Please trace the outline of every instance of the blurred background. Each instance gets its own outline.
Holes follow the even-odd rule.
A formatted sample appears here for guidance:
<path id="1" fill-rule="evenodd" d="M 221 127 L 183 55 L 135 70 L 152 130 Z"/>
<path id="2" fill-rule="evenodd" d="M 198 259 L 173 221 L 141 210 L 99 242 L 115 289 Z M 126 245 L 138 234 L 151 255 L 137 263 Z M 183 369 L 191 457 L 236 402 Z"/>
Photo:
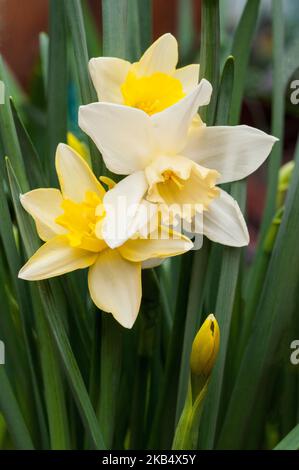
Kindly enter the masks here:
<path id="1" fill-rule="evenodd" d="M 20 103 L 26 111 L 24 117 L 37 146 L 42 152 L 42 139 L 38 139 L 46 124 L 44 91 L 42 80 L 40 53 L 41 45 L 40 33 L 48 31 L 49 0 L 0 0 L 0 50 L 11 72 L 12 85 Z M 241 118 L 241 123 L 252 125 L 269 132 L 271 125 L 272 66 L 271 0 L 262 0 L 259 21 L 251 54 Z M 178 38 L 180 47 L 180 60 L 182 64 L 199 61 L 200 33 L 200 0 L 152 0 L 153 10 L 153 35 L 155 39 L 165 32 L 171 32 Z M 250 251 L 254 250 L 264 203 L 267 180 L 265 166 L 249 178 L 247 210 L 251 239 Z M 227 57 L 235 27 L 245 4 L 245 0 L 221 0 L 221 40 L 222 62 Z M 88 34 L 87 38 L 90 56 L 101 55 L 101 13 L 99 0 L 82 0 Z M 287 84 L 285 96 L 285 120 L 284 163 L 292 157 L 298 132 L 299 105 L 290 104 L 290 86 Z M 294 37 L 299 25 L 299 12 L 298 3 L 291 0 L 284 0 L 285 26 L 285 49 L 290 55 L 290 67 L 293 66 L 291 57 L 295 54 L 299 55 L 299 44 Z M 298 71 L 294 70 L 290 81 L 298 77 Z M 77 107 L 73 106 L 75 119 Z M 288 66 L 288 56 L 285 62 Z"/>

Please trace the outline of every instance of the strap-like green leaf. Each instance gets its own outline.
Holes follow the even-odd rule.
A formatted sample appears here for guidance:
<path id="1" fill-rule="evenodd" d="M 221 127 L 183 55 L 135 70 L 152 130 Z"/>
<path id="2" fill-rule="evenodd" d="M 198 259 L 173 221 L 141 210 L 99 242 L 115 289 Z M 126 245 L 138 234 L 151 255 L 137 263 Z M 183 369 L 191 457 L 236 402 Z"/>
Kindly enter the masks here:
<path id="1" fill-rule="evenodd" d="M 289 434 L 282 439 L 277 445 L 274 450 L 298 450 L 299 448 L 299 423 L 296 427 L 291 430 Z"/>
<path id="2" fill-rule="evenodd" d="M 21 450 L 33 450 L 33 445 L 32 440 L 25 423 L 23 417 L 16 399 L 7 376 L 3 365 L 0 365 L 0 411 L 3 415 L 7 424 L 10 434 L 17 448 Z"/>
<path id="3" fill-rule="evenodd" d="M 56 148 L 59 143 L 66 141 L 67 125 L 67 59 L 66 28 L 63 2 L 59 0 L 51 0 L 50 5 L 50 18 L 49 51 L 48 67 L 47 90 L 47 119 L 48 141 L 48 169 L 50 176 L 51 185 L 57 185 L 57 178 L 55 168 L 55 158 Z"/>
<path id="4" fill-rule="evenodd" d="M 252 328 L 251 334 L 228 406 L 226 416 L 219 439 L 218 446 L 222 448 L 242 448 L 246 439 L 246 430 L 255 408 L 256 401 L 262 398 L 257 395 L 267 392 L 262 387 L 262 383 L 266 383 L 267 377 L 271 370 L 270 366 L 275 361 L 281 339 L 294 311 L 298 293 L 299 263 L 298 237 L 299 229 L 299 145 L 297 145 L 297 153 L 296 164 L 286 203 L 284 214 L 274 247 L 260 300 Z"/>
<path id="5" fill-rule="evenodd" d="M 79 369 L 71 348 L 59 310 L 56 301 L 57 296 L 53 290 L 53 284 L 46 281 L 38 282 L 38 287 L 45 314 L 65 371 L 68 380 L 87 432 L 94 447 L 101 449 L 105 448 L 100 428 Z M 29 256 L 36 248 L 36 236 L 30 220 L 25 212 L 20 205 L 19 198 L 20 189 L 16 177 L 12 168 L 8 160 L 7 168 L 9 179 L 9 183 L 19 227 L 26 250 Z"/>

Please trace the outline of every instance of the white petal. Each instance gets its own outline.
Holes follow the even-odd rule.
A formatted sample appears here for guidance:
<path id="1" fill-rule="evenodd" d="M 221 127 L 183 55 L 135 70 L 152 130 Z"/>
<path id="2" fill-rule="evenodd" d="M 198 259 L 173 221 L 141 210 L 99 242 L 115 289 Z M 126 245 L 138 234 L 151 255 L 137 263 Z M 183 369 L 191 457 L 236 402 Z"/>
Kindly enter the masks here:
<path id="1" fill-rule="evenodd" d="M 225 245 L 237 247 L 248 245 L 249 241 L 249 236 L 245 220 L 239 207 L 237 201 L 224 191 L 220 189 L 220 197 L 214 200 L 210 205 L 208 210 L 204 212 L 203 219 L 203 227 L 204 235 L 213 241 Z"/>
<path id="2" fill-rule="evenodd" d="M 256 170 L 265 160 L 269 154 L 273 145 L 278 139 L 259 130 L 245 125 L 237 126 L 193 127 L 188 139 L 188 143 L 183 151 L 183 155 L 195 161 L 201 165 L 212 169 L 216 169 L 221 175 L 219 183 L 223 183 L 243 179 Z"/>
<path id="3" fill-rule="evenodd" d="M 176 39 L 169 33 L 162 36 L 155 41 L 145 52 L 138 63 L 134 64 L 137 74 L 141 76 L 150 75 L 156 72 L 172 73 L 176 67 L 178 60 L 178 45 Z"/>
<path id="4" fill-rule="evenodd" d="M 56 153 L 56 168 L 63 196 L 75 202 L 82 202 L 85 198 L 87 190 L 97 193 L 101 198 L 105 195 L 105 190 L 97 179 L 88 165 L 82 157 L 70 147 L 65 144 L 59 144 Z"/>
<path id="5" fill-rule="evenodd" d="M 55 219 L 64 212 L 61 206 L 63 199 L 61 193 L 58 189 L 50 188 L 41 188 L 26 193 L 20 196 L 20 200 L 23 207 L 34 219 L 39 236 L 44 242 L 58 235 L 66 233 L 66 229 L 56 223 Z"/>
<path id="6" fill-rule="evenodd" d="M 142 262 L 142 269 L 151 269 L 160 266 L 165 260 L 165 258 L 152 258 Z"/>
<path id="7" fill-rule="evenodd" d="M 104 101 L 116 103 L 123 103 L 123 97 L 121 91 L 121 85 L 125 80 L 131 66 L 129 62 L 119 58 L 103 57 L 93 58 L 89 61 L 89 69 L 92 80 L 98 96 L 99 101 Z"/>
<path id="8" fill-rule="evenodd" d="M 182 85 L 183 85 L 183 89 L 186 94 L 191 93 L 198 83 L 199 77 L 199 71 L 200 67 L 199 64 L 191 64 L 184 67 L 178 69 L 174 72 L 173 77 L 176 78 L 181 81 Z"/>
<path id="9" fill-rule="evenodd" d="M 142 170 L 148 163 L 154 150 L 154 145 L 153 134 L 150 119 L 147 114 L 142 111 L 135 108 L 108 103 L 95 103 L 79 107 L 79 124 L 82 130 L 90 136 L 101 152 L 106 165 L 109 170 L 117 174 L 129 174 L 135 171 Z"/>
<path id="10" fill-rule="evenodd" d="M 162 111 L 151 116 L 151 120 L 155 127 L 155 131 L 158 141 L 160 149 L 170 153 L 178 153 L 184 148 L 186 144 L 189 126 L 196 115 L 199 107 L 209 103 L 212 91 L 212 86 L 207 80 L 203 79 L 190 94 L 186 96 L 172 106 L 169 107 Z"/>
<path id="11" fill-rule="evenodd" d="M 111 313 L 118 322 L 126 328 L 131 328 L 136 320 L 140 307 L 142 291 L 141 290 L 141 263 L 132 263 L 124 259 L 117 250 L 113 250 L 107 249 L 100 253 L 97 262 L 90 268 L 88 277 L 89 291 L 94 302 L 101 310 Z"/>
<path id="12" fill-rule="evenodd" d="M 64 274 L 78 269 L 82 269 L 88 267 L 96 261 L 97 254 L 77 248 L 72 248 L 69 244 L 64 236 L 57 236 L 40 247 L 22 268 L 19 273 L 19 278 L 32 281 L 45 279 Z"/>
<path id="13" fill-rule="evenodd" d="M 104 198 L 104 204 L 106 215 L 101 229 L 101 233 L 97 236 L 103 237 L 107 244 L 112 248 L 119 246 L 137 231 L 134 221 L 139 205 L 142 200 L 144 195 L 147 190 L 148 185 L 143 171 L 140 171 L 128 176 L 119 182 L 114 188 L 107 192 Z"/>
<path id="14" fill-rule="evenodd" d="M 123 257 L 133 262 L 140 262 L 155 258 L 165 258 L 178 255 L 187 252 L 193 247 L 193 243 L 186 237 L 180 233 L 172 231 L 167 228 L 160 226 L 160 230 L 155 233 L 150 234 L 148 238 L 145 239 L 141 238 L 131 239 L 119 248 L 119 250 Z"/>

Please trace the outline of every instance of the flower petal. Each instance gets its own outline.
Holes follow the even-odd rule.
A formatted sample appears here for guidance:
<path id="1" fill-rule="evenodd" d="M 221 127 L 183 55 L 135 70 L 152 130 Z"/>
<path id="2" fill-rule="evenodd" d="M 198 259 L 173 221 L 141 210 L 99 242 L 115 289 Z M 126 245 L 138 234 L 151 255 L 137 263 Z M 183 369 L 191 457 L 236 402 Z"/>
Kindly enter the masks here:
<path id="1" fill-rule="evenodd" d="M 237 126 L 193 127 L 189 135 L 188 142 L 182 153 L 187 157 L 206 167 L 217 170 L 221 175 L 219 183 L 224 183 L 242 179 L 255 171 L 265 160 L 269 154 L 273 145 L 278 139 L 257 129 L 244 125 Z"/>
<path id="2" fill-rule="evenodd" d="M 148 185 L 143 171 L 138 171 L 120 181 L 114 188 L 107 192 L 104 198 L 104 204 L 106 215 L 103 223 L 101 227 L 101 233 L 96 234 L 100 239 L 102 236 L 110 248 L 114 248 L 120 245 L 136 232 L 138 228 L 134 222 L 139 205 L 142 200 L 144 195 L 147 190 Z"/>
<path id="3" fill-rule="evenodd" d="M 90 136 L 101 152 L 106 165 L 109 170 L 117 174 L 129 174 L 135 171 L 142 170 L 149 162 L 155 147 L 150 119 L 147 114 L 140 110 L 135 108 L 108 103 L 95 103 L 79 107 L 79 124 L 82 130 Z"/>
<path id="4" fill-rule="evenodd" d="M 160 72 L 172 74 L 176 67 L 178 60 L 178 45 L 176 39 L 170 33 L 166 33 L 156 40 L 145 52 L 141 58 L 140 61 L 134 64 L 134 70 L 138 75 L 143 76 L 150 75 L 156 72 Z"/>
<path id="5" fill-rule="evenodd" d="M 56 153 L 56 169 L 60 184 L 63 197 L 71 200 L 75 202 L 80 202 L 84 200 L 87 191 L 91 191 L 97 193 L 100 198 L 104 198 L 105 190 L 97 179 L 88 165 L 80 155 L 67 145 L 62 143 L 58 145 Z"/>
<path id="6" fill-rule="evenodd" d="M 206 105 L 209 103 L 212 91 L 212 86 L 207 80 L 203 79 L 192 92 L 173 105 L 160 112 L 153 115 L 150 118 L 154 125 L 156 134 L 160 149 L 165 152 L 177 154 L 185 147 L 187 140 L 188 130 L 193 119 L 196 115 L 199 107 Z"/>
<path id="7" fill-rule="evenodd" d="M 133 262 L 140 262 L 155 258 L 164 258 L 181 254 L 187 252 L 193 247 L 193 243 L 186 237 L 178 232 L 175 232 L 165 227 L 160 226 L 158 231 L 150 234 L 148 238 L 138 238 L 129 240 L 119 248 L 119 250 L 123 257 Z"/>
<path id="8" fill-rule="evenodd" d="M 199 64 L 191 64 L 184 67 L 178 69 L 174 72 L 173 77 L 176 78 L 181 81 L 182 85 L 183 85 L 183 89 L 186 94 L 191 93 L 198 83 L 199 77 L 199 71 L 200 67 Z"/>
<path id="9" fill-rule="evenodd" d="M 146 197 L 149 202 L 161 204 L 160 209 L 162 216 L 163 222 L 170 223 L 174 217 L 179 217 L 186 220 L 191 221 L 195 213 L 200 208 L 207 208 L 211 201 L 218 196 L 219 190 L 215 185 L 219 175 L 215 170 L 211 170 L 196 164 L 192 161 L 184 157 L 178 155 L 176 156 L 165 156 L 156 158 L 152 164 L 147 167 L 145 172 L 149 186 L 148 192 Z M 169 170 L 172 175 L 165 181 L 164 176 Z"/>
<path id="10" fill-rule="evenodd" d="M 237 202 L 228 194 L 224 191 L 220 189 L 220 197 L 212 201 L 207 211 L 204 212 L 203 219 L 203 227 L 204 235 L 213 241 L 225 245 L 237 247 L 248 245 L 249 241 L 249 236 L 245 220 Z"/>
<path id="11" fill-rule="evenodd" d="M 42 245 L 21 269 L 18 276 L 19 278 L 32 281 L 45 279 L 64 274 L 78 269 L 82 269 L 88 267 L 94 263 L 98 255 L 88 251 L 77 248 L 72 248 L 69 244 L 64 236 L 57 236 Z"/>
<path id="12" fill-rule="evenodd" d="M 61 193 L 58 189 L 50 188 L 41 188 L 30 191 L 20 196 L 21 203 L 24 208 L 33 218 L 36 224 L 37 231 L 39 236 L 43 241 L 47 241 L 57 235 L 66 233 L 66 230 L 55 222 L 56 218 L 64 212 L 61 206 L 63 199 Z"/>
<path id="13" fill-rule="evenodd" d="M 98 58 L 92 58 L 89 62 L 89 69 L 92 80 L 98 96 L 99 101 L 105 101 L 115 103 L 123 103 L 123 98 L 120 87 L 125 80 L 131 66 L 129 62 L 122 59 L 109 57 L 100 57 Z"/>
<path id="14" fill-rule="evenodd" d="M 132 263 L 122 258 L 118 250 L 113 250 L 107 249 L 100 253 L 97 262 L 89 269 L 88 281 L 90 294 L 94 303 L 102 310 L 106 312 L 110 312 L 119 323 L 126 328 L 131 328 L 133 325 L 139 312 L 142 292 L 141 287 L 141 263 Z"/>
<path id="15" fill-rule="evenodd" d="M 142 263 L 142 269 L 151 269 L 160 266 L 165 260 L 165 258 L 152 258 L 147 260 L 143 262 Z"/>

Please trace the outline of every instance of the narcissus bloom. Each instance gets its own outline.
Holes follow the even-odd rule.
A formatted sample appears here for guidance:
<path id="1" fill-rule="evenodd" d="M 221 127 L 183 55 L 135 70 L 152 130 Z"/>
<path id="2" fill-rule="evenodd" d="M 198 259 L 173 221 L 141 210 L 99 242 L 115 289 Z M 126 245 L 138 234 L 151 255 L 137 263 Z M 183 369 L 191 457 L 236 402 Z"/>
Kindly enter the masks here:
<path id="1" fill-rule="evenodd" d="M 137 237 L 114 249 L 109 248 L 101 234 L 101 227 L 106 216 L 103 201 L 106 191 L 97 179 L 84 159 L 67 145 L 61 144 L 57 147 L 56 160 L 56 167 L 61 189 L 45 188 L 37 189 L 20 196 L 23 207 L 34 218 L 39 237 L 45 242 L 21 269 L 19 273 L 20 278 L 32 281 L 54 277 L 78 269 L 89 268 L 88 280 L 89 290 L 94 303 L 101 309 L 112 314 L 118 322 L 127 328 L 131 328 L 137 316 L 141 300 L 141 274 L 142 262 L 155 258 L 162 258 L 183 253 L 192 248 L 192 241 L 179 234 L 170 234 L 161 228 L 161 238 Z"/>
<path id="2" fill-rule="evenodd" d="M 150 115 L 157 113 L 174 104 L 193 90 L 198 83 L 199 71 L 199 64 L 193 64 L 177 69 L 178 55 L 178 45 L 176 39 L 169 33 L 162 36 L 149 47 L 138 62 L 132 64 L 124 59 L 105 57 L 94 58 L 89 61 L 89 68 L 92 80 L 98 96 L 99 101 L 103 101 L 121 104 L 138 108 Z"/>
<path id="3" fill-rule="evenodd" d="M 171 222 L 169 216 L 175 208 L 182 219 L 189 220 L 198 214 L 203 218 L 203 234 L 213 241 L 232 246 L 243 246 L 248 244 L 249 238 L 247 227 L 237 202 L 227 193 L 215 185 L 243 179 L 256 170 L 264 161 L 269 154 L 274 143 L 277 139 L 257 129 L 246 126 L 223 126 L 207 127 L 197 115 L 198 108 L 209 103 L 213 87 L 204 78 L 190 93 L 175 104 L 151 116 L 140 109 L 116 104 L 99 102 L 79 107 L 79 125 L 91 137 L 102 153 L 106 166 L 114 173 L 128 175 L 121 183 L 104 198 L 104 203 L 114 207 L 118 198 L 126 197 L 130 203 L 136 205 L 145 200 L 158 206 L 165 223 Z M 124 242 L 131 232 L 128 224 L 118 240 L 106 239 L 110 246 L 114 247 Z M 114 223 L 111 219 L 118 220 L 123 217 L 121 208 L 117 217 L 111 215 L 107 207 L 107 223 L 111 229 Z M 127 217 L 123 225 L 132 223 Z"/>

